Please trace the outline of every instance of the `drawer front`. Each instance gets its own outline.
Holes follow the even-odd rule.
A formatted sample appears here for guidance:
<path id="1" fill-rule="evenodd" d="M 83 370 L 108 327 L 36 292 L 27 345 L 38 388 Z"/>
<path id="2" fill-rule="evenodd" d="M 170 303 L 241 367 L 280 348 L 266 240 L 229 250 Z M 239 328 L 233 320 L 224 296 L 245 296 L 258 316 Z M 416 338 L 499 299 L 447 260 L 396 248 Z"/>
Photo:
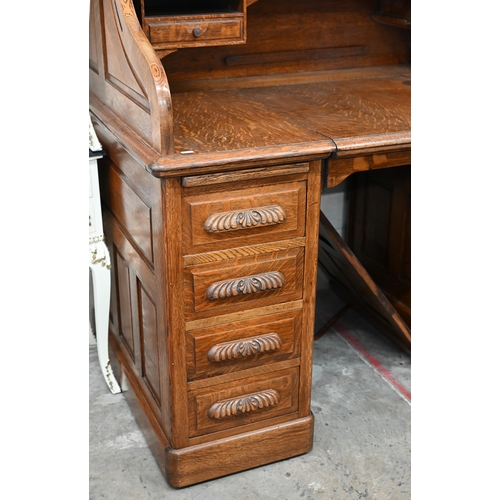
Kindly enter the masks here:
<path id="1" fill-rule="evenodd" d="M 202 193 L 186 196 L 183 200 L 183 219 L 185 223 L 183 237 L 184 254 L 190 254 L 258 243 L 282 240 L 305 236 L 306 181 L 297 181 L 288 183 L 206 194 Z"/>
<path id="2" fill-rule="evenodd" d="M 298 368 L 293 368 L 254 377 L 251 382 L 238 381 L 193 391 L 188 394 L 189 414 L 189 433 L 191 437 L 232 428 L 295 412 L 298 410 Z"/>
<path id="3" fill-rule="evenodd" d="M 243 18 L 234 17 L 236 18 L 218 19 L 208 19 L 204 18 L 184 20 L 173 20 L 149 21 L 149 35 L 152 43 L 171 43 L 194 44 L 201 44 L 208 42 L 239 40 L 243 39 Z"/>
<path id="4" fill-rule="evenodd" d="M 237 370 L 246 369 L 279 361 L 283 361 L 299 356 L 301 325 L 301 309 L 295 311 L 210 327 L 186 332 L 187 371 L 189 381 L 209 376 L 219 375 Z"/>
<path id="5" fill-rule="evenodd" d="M 231 312 L 295 300 L 302 299 L 304 249 L 301 247 L 281 252 L 262 254 L 257 257 L 224 261 L 224 263 L 190 266 L 186 267 L 184 271 L 185 308 L 186 320 L 192 320 L 211 316 L 215 314 L 226 314 Z"/>

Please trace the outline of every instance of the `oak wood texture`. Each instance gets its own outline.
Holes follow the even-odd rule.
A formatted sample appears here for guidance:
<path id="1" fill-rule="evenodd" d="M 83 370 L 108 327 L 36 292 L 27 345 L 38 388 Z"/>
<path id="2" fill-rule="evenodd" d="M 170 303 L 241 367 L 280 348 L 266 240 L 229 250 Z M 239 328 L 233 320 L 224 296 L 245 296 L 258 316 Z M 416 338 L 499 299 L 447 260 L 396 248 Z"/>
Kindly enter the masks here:
<path id="1" fill-rule="evenodd" d="M 139 23 L 131 0 L 92 0 L 90 8 L 90 69 L 89 73 L 91 94 L 97 99 L 110 108 L 120 121 L 125 123 L 146 143 L 159 153 L 164 154 L 171 152 L 173 144 L 171 102 L 170 90 L 164 69 L 154 50 L 145 35 Z"/>
<path id="2" fill-rule="evenodd" d="M 165 18 L 149 18 L 147 22 L 146 34 L 148 32 L 151 43 L 162 48 L 166 48 L 213 45 L 244 42 L 244 21 L 243 16 L 231 15 L 218 15 L 217 18 L 212 19 L 207 16 L 198 16 L 178 18 L 169 17 L 167 21 Z"/>
<path id="3" fill-rule="evenodd" d="M 198 51 L 180 50 L 168 56 L 162 61 L 172 83 L 198 80 L 208 78 L 230 78 L 272 74 L 287 74 L 301 72 L 390 65 L 410 62 L 410 31 L 380 24 L 374 21 L 371 16 L 380 10 L 380 0 L 316 0 L 310 3 L 299 0 L 261 0 L 247 8 L 247 36 L 245 44 L 239 45 L 202 48 Z M 252 62 L 245 64 L 231 64 L 235 59 L 243 57 Z"/>
<path id="4" fill-rule="evenodd" d="M 227 90 L 184 92 L 173 95 L 173 112 L 176 117 L 174 126 L 175 152 L 180 155 L 185 151 L 192 151 L 193 156 L 186 155 L 187 159 L 193 161 L 198 154 L 213 153 L 252 148 L 279 147 L 295 144 L 325 141 L 325 137 L 293 120 L 286 120 L 284 116 L 267 105 L 251 99 L 239 89 L 227 89 Z M 259 126 L 266 122 L 266 127 Z"/>
<path id="5" fill-rule="evenodd" d="M 411 167 L 409 165 L 387 170 L 380 170 L 360 173 L 350 178 L 349 195 L 350 204 L 347 243 L 360 262 L 369 273 L 408 326 L 411 327 Z"/>
<path id="6" fill-rule="evenodd" d="M 372 16 L 383 11 L 379 0 L 264 0 L 205 1 L 197 0 L 91 0 L 89 64 L 90 111 L 94 127 L 107 155 L 100 172 L 105 238 L 110 249 L 113 277 L 110 322 L 111 358 L 131 386 L 126 396 L 170 485 L 181 487 L 307 452 L 312 445 L 313 427 L 310 402 L 320 203 L 323 175 L 330 186 L 361 170 L 392 167 L 408 159 L 410 144 L 409 30 L 378 23 Z"/>
<path id="7" fill-rule="evenodd" d="M 190 254 L 216 250 L 228 247 L 241 246 L 241 242 L 245 242 L 245 246 L 255 242 L 273 241 L 301 237 L 305 235 L 305 209 L 307 185 L 306 180 L 276 184 L 270 183 L 258 186 L 255 181 L 240 189 L 226 189 L 223 194 L 219 191 L 195 190 L 183 199 L 184 241 L 184 253 Z M 222 218 L 235 225 L 234 230 L 214 230 L 213 224 L 219 224 Z M 253 222 L 242 223 L 241 218 L 246 214 Z M 271 211 L 267 207 L 279 207 L 279 209 Z M 240 223 L 235 222 L 240 218 Z"/>
<path id="8" fill-rule="evenodd" d="M 110 344 L 112 348 L 110 352 L 110 361 L 114 371 L 120 381 L 120 386 L 127 402 L 132 411 L 135 418 L 158 465 L 165 476 L 167 475 L 165 455 L 165 451 L 169 446 L 168 440 L 156 415 L 151 409 L 147 400 L 143 397 L 143 393 L 137 384 L 138 380 L 129 370 L 129 365 L 123 357 L 119 345 L 112 334 L 110 336 Z"/>
<path id="9" fill-rule="evenodd" d="M 349 303 L 353 304 L 373 322 L 377 324 L 387 335 L 405 350 L 409 351 L 411 347 L 411 331 L 398 312 L 387 298 L 382 290 L 375 282 L 331 224 L 326 216 L 322 212 L 320 222 L 320 245 L 319 264 L 330 279 L 331 285 L 338 290 L 339 294 L 347 299 Z"/>
<path id="10" fill-rule="evenodd" d="M 189 381 L 209 376 L 219 375 L 237 370 L 245 369 L 294 358 L 298 356 L 300 352 L 302 325 L 301 309 L 270 316 L 256 317 L 247 320 L 231 322 L 230 328 L 226 324 L 188 330 L 186 334 L 186 353 Z"/>
<path id="11" fill-rule="evenodd" d="M 185 267 L 184 275 L 184 295 L 186 320 L 192 320 L 207 317 L 216 314 L 227 314 L 243 308 L 247 309 L 302 298 L 303 265 L 304 253 L 303 248 L 295 248 L 288 251 L 264 254 L 221 262 L 216 266 L 212 263 Z M 245 291 L 233 290 L 221 292 L 220 288 L 245 286 L 245 284 L 251 288 Z M 214 300 L 213 293 L 218 293 L 218 299 Z M 251 286 L 254 281 L 256 286 Z"/>
<path id="12" fill-rule="evenodd" d="M 257 0 L 240 0 L 222 1 L 214 0 L 201 2 L 196 0 L 189 0 L 165 2 L 160 2 L 144 0 L 135 0 L 138 17 L 142 22 L 142 26 L 146 35 L 157 52 L 162 53 L 166 50 L 176 49 L 186 47 L 202 47 L 206 46 L 240 44 L 246 41 L 246 7 Z"/>
<path id="13" fill-rule="evenodd" d="M 166 454 L 166 460 L 167 476 L 171 485 L 175 487 L 181 487 L 232 473 L 308 452 L 312 447 L 313 416 L 307 417 L 242 434 L 237 437 L 228 438 L 193 446 L 189 449 L 183 450 L 175 450 L 168 448 Z M 289 446 L 293 441 L 293 449 Z"/>
<path id="14" fill-rule="evenodd" d="M 269 164 L 275 164 L 285 157 L 292 157 L 298 161 L 306 155 L 320 157 L 333 153 L 337 156 L 349 156 L 408 149 L 410 145 L 410 122 L 408 72 L 395 65 L 392 72 L 385 70 L 385 77 L 374 77 L 370 67 L 348 80 L 331 78 L 322 63 L 321 72 L 308 72 L 313 81 L 303 81 L 307 73 L 301 73 L 301 83 L 287 85 L 272 76 L 267 87 L 217 89 L 170 93 L 159 100 L 167 105 L 162 111 L 169 119 L 159 134 L 168 139 L 168 145 L 159 151 L 162 156 L 148 166 L 154 174 L 160 176 L 184 174 L 185 170 L 207 168 L 217 165 L 219 171 L 230 163 L 232 167 L 254 165 L 266 157 Z M 336 8 L 334 25 L 343 19 L 349 23 L 357 19 L 357 29 L 370 27 L 376 40 L 388 35 L 401 37 L 400 30 L 380 26 L 365 15 L 368 9 L 375 11 L 375 2 L 357 0 L 357 9 L 340 3 Z M 116 85 L 107 85 L 96 74 L 92 102 L 97 98 L 106 105 L 123 121 L 128 111 L 134 116 L 133 108 L 125 109 L 120 102 L 138 102 L 135 94 L 125 91 L 115 98 L 113 94 Z M 283 15 L 283 7 L 279 0 L 267 3 L 262 13 L 258 12 L 254 22 L 270 25 L 268 8 L 276 15 Z M 321 12 L 321 1 L 311 6 L 296 5 L 293 17 Z M 169 79 L 175 81 L 171 58 L 178 55 L 174 54 L 164 59 L 164 65 L 157 77 L 166 82 L 165 68 L 169 75 Z M 384 64 L 399 64 L 408 62 L 409 44 L 401 42 L 398 46 L 405 47 L 397 59 L 384 60 Z M 265 72 L 259 71 L 251 75 L 225 74 L 225 85 L 242 77 L 267 76 Z M 142 138 L 148 140 L 144 127 L 140 119 L 132 121 L 132 129 Z M 182 59 L 192 68 L 199 59 L 193 59 L 195 52 L 185 49 Z M 136 36 L 134 40 L 147 57 L 148 46 L 141 37 L 132 30 Z M 276 75 L 277 63 L 257 66 L 266 69 L 269 75 Z M 135 84 L 124 74 L 119 77 L 130 88 Z M 155 66 L 148 63 L 146 79 L 150 77 Z M 273 46 L 279 43 L 278 34 L 273 30 Z M 138 26 L 128 17 L 129 30 Z M 319 73 L 327 77 L 326 81 L 316 81 Z M 122 72 L 128 62 L 124 60 L 118 66 Z M 211 66 L 210 75 L 213 80 L 218 76 Z M 260 43 L 260 39 L 247 42 L 246 46 Z M 262 8 L 257 2 L 248 11 Z M 330 71 L 346 71 L 343 66 Z M 297 64 L 287 71 L 297 71 Z M 329 24 L 328 32 L 335 32 Z M 360 25 L 358 16 L 364 19 Z M 145 110 L 150 105 L 143 103 Z"/>
<path id="15" fill-rule="evenodd" d="M 114 282 L 111 332 L 116 341 L 112 343 L 126 369 L 128 378 L 133 378 L 132 387 L 146 415 L 154 414 L 156 425 L 160 425 L 164 436 L 177 450 L 214 440 L 215 433 L 222 439 L 263 427 L 296 420 L 301 413 L 309 414 L 309 402 L 312 330 L 314 290 L 303 281 L 315 278 L 314 248 L 317 243 L 314 235 L 273 243 L 262 243 L 242 248 L 240 256 L 223 260 L 227 269 L 261 269 L 281 269 L 294 290 L 291 297 L 284 296 L 264 302 L 262 310 L 242 321 L 233 336 L 241 341 L 246 337 L 263 342 L 259 350 L 248 359 L 242 357 L 234 358 L 230 369 L 225 368 L 206 373 L 208 384 L 186 385 L 190 360 L 182 339 L 187 337 L 182 303 L 189 304 L 175 278 L 164 281 L 152 272 L 165 267 L 168 277 L 173 277 L 183 269 L 181 215 L 182 200 L 202 188 L 182 188 L 180 178 L 160 180 L 149 175 L 144 169 L 136 171 L 132 158 L 128 159 L 121 168 L 109 160 L 103 171 L 106 234 L 112 246 Z M 272 188 L 263 192 L 272 192 L 278 178 L 287 192 L 287 186 L 304 185 L 304 176 L 313 189 L 301 208 L 304 227 L 308 223 L 314 228 L 319 205 L 321 163 L 316 161 L 298 174 L 292 168 L 290 175 L 283 175 L 283 168 L 278 169 L 280 176 L 259 182 L 259 190 L 263 189 L 262 182 Z M 136 221 L 129 215 L 144 205 L 148 206 L 152 221 L 158 216 L 164 219 L 162 226 L 168 228 L 168 239 L 151 232 L 153 257 L 147 258 L 134 231 Z M 239 406 L 256 404 L 258 409 L 212 424 L 207 412 L 218 403 Z M 197 266 L 218 276 L 224 268 L 217 257 Z M 275 358 L 272 350 L 265 351 L 265 334 L 281 335 Z M 279 391 L 279 401 L 267 406 L 259 400 L 266 397 L 266 391 Z M 204 410 L 186 427 L 185 415 L 192 415 L 193 401 Z M 216 189 L 223 200 L 227 193 L 227 184 L 203 187 L 211 193 Z M 290 304 L 291 310 L 266 316 L 275 301 L 277 306 Z M 216 327 L 220 333 L 218 344 L 228 342 L 227 327 Z M 257 190 L 253 178 L 242 187 L 247 194 Z M 265 245 L 277 245 L 278 249 L 270 253 Z M 298 449 L 293 445 L 288 456 L 296 454 Z M 271 237 L 264 233 L 259 240 L 264 242 Z M 125 193 L 118 204 L 115 200 L 120 192 Z M 154 292 L 166 286 L 166 293 L 159 294 Z M 167 321 L 163 320 L 159 311 L 165 311 Z M 203 383 L 203 375 L 192 380 Z M 291 374 L 283 378 L 281 371 Z M 308 324 L 304 324 L 303 317 L 308 317 Z M 155 432 L 155 425 L 146 432 Z M 215 261 L 217 268 L 209 270 Z M 211 312 L 205 319 L 214 318 Z M 152 446 L 160 446 L 154 439 Z M 269 381 L 276 383 L 268 388 Z"/>
<path id="16" fill-rule="evenodd" d="M 309 165 L 306 163 L 299 163 L 297 164 L 285 165 L 277 167 L 267 168 L 269 167 L 260 168 L 256 168 L 249 170 L 244 170 L 237 172 L 224 173 L 185 177 L 182 178 L 182 187 L 207 186 L 213 184 L 217 184 L 234 181 L 243 181 L 255 179 L 263 179 L 269 177 L 275 177 L 283 174 L 304 173 L 309 171 Z"/>
<path id="17" fill-rule="evenodd" d="M 380 153 L 351 156 L 352 157 L 329 159 L 328 167 L 324 185 L 328 188 L 334 187 L 340 183 L 353 173 L 384 168 L 403 166 L 411 163 L 411 149 L 403 147 L 402 149 Z"/>
<path id="18" fill-rule="evenodd" d="M 249 382 L 238 380 L 232 382 L 190 391 L 188 395 L 189 403 L 189 410 L 188 415 L 190 432 L 190 436 L 211 433 L 226 429 L 245 426 L 257 421 L 263 421 L 281 415 L 296 412 L 298 408 L 298 367 L 268 374 L 256 375 L 251 378 Z M 266 397 L 258 395 L 272 391 L 272 401 L 266 401 Z M 222 418 L 222 412 L 228 412 L 226 416 Z M 257 401 L 253 402 L 254 397 Z"/>
<path id="19" fill-rule="evenodd" d="M 266 104 L 272 109 L 278 111 L 320 133 L 332 139 L 336 146 L 336 156 L 376 150 L 409 147 L 410 141 L 410 87 L 406 84 L 408 77 L 395 74 L 384 77 L 362 78 L 346 81 L 335 81 L 319 82 L 241 90 L 244 94 L 261 103 Z"/>

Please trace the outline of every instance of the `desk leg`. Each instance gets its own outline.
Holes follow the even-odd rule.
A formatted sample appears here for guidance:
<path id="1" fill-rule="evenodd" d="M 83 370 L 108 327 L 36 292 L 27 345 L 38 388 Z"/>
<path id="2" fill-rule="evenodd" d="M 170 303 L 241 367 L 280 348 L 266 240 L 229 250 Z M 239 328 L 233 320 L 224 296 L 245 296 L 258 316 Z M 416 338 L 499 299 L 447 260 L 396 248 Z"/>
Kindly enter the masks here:
<path id="1" fill-rule="evenodd" d="M 116 394 L 122 391 L 112 371 L 109 359 L 108 351 L 109 315 L 111 285 L 110 262 L 109 253 L 106 246 L 103 241 L 90 244 L 90 268 L 92 273 L 94 298 L 95 316 L 95 323 L 98 357 L 101 370 L 111 393 Z"/>

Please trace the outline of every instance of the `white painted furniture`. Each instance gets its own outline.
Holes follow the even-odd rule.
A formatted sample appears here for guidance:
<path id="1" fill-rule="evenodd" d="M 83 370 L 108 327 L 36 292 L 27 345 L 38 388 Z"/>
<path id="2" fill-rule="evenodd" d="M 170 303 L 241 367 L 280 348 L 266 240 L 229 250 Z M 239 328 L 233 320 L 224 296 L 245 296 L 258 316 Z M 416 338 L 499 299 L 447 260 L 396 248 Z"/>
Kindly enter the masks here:
<path id="1" fill-rule="evenodd" d="M 99 362 L 103 375 L 110 390 L 114 394 L 121 392 L 120 387 L 111 369 L 108 352 L 108 330 L 111 281 L 109 252 L 104 242 L 104 237 L 101 210 L 97 163 L 97 160 L 103 157 L 102 147 L 95 134 L 92 124 L 89 118 L 89 232 L 90 268 L 92 275 L 95 317 L 95 332 Z"/>

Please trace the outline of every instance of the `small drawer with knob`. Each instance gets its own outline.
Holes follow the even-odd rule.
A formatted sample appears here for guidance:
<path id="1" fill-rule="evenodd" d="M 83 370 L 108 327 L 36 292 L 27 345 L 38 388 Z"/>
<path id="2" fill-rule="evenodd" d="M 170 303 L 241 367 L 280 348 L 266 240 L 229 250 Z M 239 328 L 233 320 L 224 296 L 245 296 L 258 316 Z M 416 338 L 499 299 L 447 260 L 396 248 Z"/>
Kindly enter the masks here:
<path id="1" fill-rule="evenodd" d="M 181 47 L 228 44 L 244 42 L 244 15 L 238 13 L 230 15 L 220 15 L 216 17 L 204 16 L 187 16 L 151 18 L 147 18 L 147 27 L 146 31 L 152 44 L 157 44 L 166 47 L 176 48 Z"/>

